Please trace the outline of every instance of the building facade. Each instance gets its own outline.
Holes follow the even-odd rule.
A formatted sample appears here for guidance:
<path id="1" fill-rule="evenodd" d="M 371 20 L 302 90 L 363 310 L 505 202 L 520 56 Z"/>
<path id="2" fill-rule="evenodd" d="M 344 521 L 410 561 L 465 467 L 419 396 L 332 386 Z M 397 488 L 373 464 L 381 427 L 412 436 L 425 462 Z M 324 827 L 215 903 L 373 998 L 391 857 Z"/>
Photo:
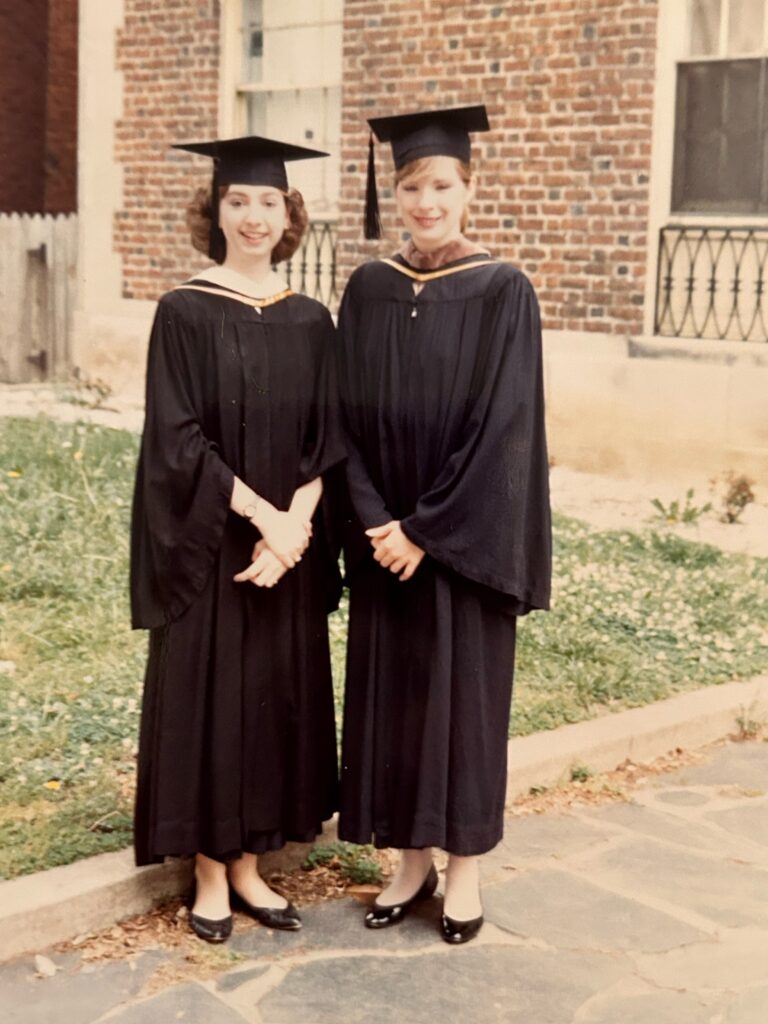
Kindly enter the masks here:
<path id="1" fill-rule="evenodd" d="M 768 0 L 469 0 L 80 0 L 80 300 L 75 335 L 81 368 L 121 383 L 140 376 L 148 326 L 157 297 L 203 263 L 189 248 L 183 211 L 194 186 L 207 183 L 207 162 L 169 149 L 170 142 L 253 132 L 325 149 L 333 156 L 295 169 L 313 219 L 335 243 L 323 263 L 334 271 L 337 293 L 355 264 L 398 245 L 387 147 L 379 147 L 377 162 L 385 240 L 375 245 L 362 240 L 362 207 L 368 138 L 365 117 L 429 106 L 486 102 L 493 130 L 476 140 L 475 160 L 480 182 L 468 233 L 523 269 L 537 287 L 545 330 L 546 380 L 554 456 L 585 467 L 628 472 L 675 472 L 737 468 L 768 469 L 768 432 L 762 410 L 768 363 L 768 331 L 762 317 L 768 175 L 763 169 Z"/>
<path id="2" fill-rule="evenodd" d="M 0 12 L 0 150 L 4 154 L 0 174 L 0 213 L 54 214 L 75 212 L 76 207 L 77 177 L 77 90 L 78 0 L 25 0 L 24 4 L 2 0 Z"/>

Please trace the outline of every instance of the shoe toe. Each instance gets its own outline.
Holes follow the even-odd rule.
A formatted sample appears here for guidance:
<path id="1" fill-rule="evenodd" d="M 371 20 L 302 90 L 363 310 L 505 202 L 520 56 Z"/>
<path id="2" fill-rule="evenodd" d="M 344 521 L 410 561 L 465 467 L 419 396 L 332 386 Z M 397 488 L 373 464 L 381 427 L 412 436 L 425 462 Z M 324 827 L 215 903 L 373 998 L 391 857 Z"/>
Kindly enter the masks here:
<path id="1" fill-rule="evenodd" d="M 207 919 L 193 913 L 189 913 L 189 920 L 191 928 L 198 937 L 210 943 L 220 943 L 226 941 L 232 933 L 233 919 L 231 915 L 225 918 L 217 920 Z"/>
<path id="2" fill-rule="evenodd" d="M 480 930 L 484 920 L 483 915 L 473 919 L 464 921 L 457 921 L 443 914 L 441 920 L 441 935 L 447 943 L 456 945 L 465 943 L 476 937 Z"/>
<path id="3" fill-rule="evenodd" d="M 296 931 L 302 929 L 302 920 L 295 906 L 290 902 L 283 908 L 259 907 L 249 903 L 232 888 L 231 893 L 231 902 L 239 909 L 243 911 L 267 928 L 290 931 Z"/>

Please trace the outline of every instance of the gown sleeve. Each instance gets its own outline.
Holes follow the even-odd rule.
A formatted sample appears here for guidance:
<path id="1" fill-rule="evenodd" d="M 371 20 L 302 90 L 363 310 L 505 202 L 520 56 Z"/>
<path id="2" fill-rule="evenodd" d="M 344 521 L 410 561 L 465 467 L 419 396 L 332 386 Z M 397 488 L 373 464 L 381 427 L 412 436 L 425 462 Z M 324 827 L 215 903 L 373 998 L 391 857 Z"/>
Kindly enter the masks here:
<path id="1" fill-rule="evenodd" d="M 159 303 L 150 338 L 147 369 L 146 418 L 137 472 L 131 531 L 131 604 L 133 628 L 154 628 L 177 619 L 204 587 L 220 547 L 234 484 L 234 473 L 221 459 L 216 445 L 207 439 L 202 428 L 206 378 L 202 340 L 166 298 Z"/>
<path id="2" fill-rule="evenodd" d="M 335 345 L 335 328 L 330 314 L 324 309 L 314 396 L 299 464 L 297 488 L 321 476 L 323 480 L 323 492 L 314 516 L 315 538 L 311 543 L 320 545 L 323 562 L 327 612 L 333 611 L 338 607 L 342 586 L 338 562 L 342 543 L 343 510 L 345 489 L 343 485 L 346 451 L 341 431 Z"/>
<path id="3" fill-rule="evenodd" d="M 545 437 L 540 318 L 535 293 L 524 275 L 515 274 L 488 300 L 480 332 L 477 357 L 467 391 L 467 404 L 459 442 L 427 492 L 421 495 L 412 514 L 400 521 L 404 533 L 431 557 L 469 579 L 518 599 L 521 612 L 549 606 L 551 549 L 547 451 Z"/>
<path id="4" fill-rule="evenodd" d="M 320 350 L 318 356 L 314 393 L 299 465 L 297 486 L 298 488 L 324 474 L 333 467 L 344 460 L 346 453 L 341 432 L 336 365 L 335 340 L 335 330 L 332 319 L 327 310 L 323 310 L 323 318 L 320 330 Z"/>
<path id="5" fill-rule="evenodd" d="M 386 524 L 393 519 L 383 499 L 371 479 L 363 458 L 361 442 L 363 422 L 359 396 L 362 392 L 353 375 L 356 364 L 354 349 L 357 326 L 356 300 L 354 294 L 354 275 L 346 289 L 339 309 L 338 336 L 339 390 L 341 399 L 342 419 L 347 458 L 347 484 L 349 501 L 357 518 L 364 529 Z"/>

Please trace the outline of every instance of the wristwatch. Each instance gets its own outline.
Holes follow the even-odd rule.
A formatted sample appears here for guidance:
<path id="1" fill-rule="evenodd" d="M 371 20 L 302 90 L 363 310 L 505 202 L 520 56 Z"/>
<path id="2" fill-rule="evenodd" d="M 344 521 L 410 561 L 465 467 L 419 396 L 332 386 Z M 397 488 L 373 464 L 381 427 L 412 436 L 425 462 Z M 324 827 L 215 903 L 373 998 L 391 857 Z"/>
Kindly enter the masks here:
<path id="1" fill-rule="evenodd" d="M 252 502 L 249 502 L 243 509 L 241 514 L 245 519 L 251 520 L 255 517 L 258 507 L 258 498 Z"/>

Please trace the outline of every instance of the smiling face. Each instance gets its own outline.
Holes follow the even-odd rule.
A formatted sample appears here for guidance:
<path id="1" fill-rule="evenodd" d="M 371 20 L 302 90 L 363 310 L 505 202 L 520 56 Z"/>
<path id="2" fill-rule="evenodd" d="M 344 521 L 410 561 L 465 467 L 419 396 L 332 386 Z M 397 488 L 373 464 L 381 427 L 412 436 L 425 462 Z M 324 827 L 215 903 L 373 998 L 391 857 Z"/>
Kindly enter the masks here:
<path id="1" fill-rule="evenodd" d="M 269 186 L 236 184 L 228 187 L 224 196 L 220 199 L 219 214 L 219 224 L 226 240 L 226 257 L 223 265 L 239 272 L 252 275 L 261 271 L 267 273 L 271 266 L 273 250 L 290 224 L 289 216 L 284 195 L 279 189 Z"/>
<path id="2" fill-rule="evenodd" d="M 396 197 L 399 214 L 404 226 L 410 233 L 416 248 L 425 253 L 434 251 L 459 238 L 462 233 L 462 222 L 465 210 L 474 195 L 474 181 L 466 181 L 460 164 L 454 157 L 436 156 L 415 162 L 411 174 L 407 166 L 396 187 Z"/>

